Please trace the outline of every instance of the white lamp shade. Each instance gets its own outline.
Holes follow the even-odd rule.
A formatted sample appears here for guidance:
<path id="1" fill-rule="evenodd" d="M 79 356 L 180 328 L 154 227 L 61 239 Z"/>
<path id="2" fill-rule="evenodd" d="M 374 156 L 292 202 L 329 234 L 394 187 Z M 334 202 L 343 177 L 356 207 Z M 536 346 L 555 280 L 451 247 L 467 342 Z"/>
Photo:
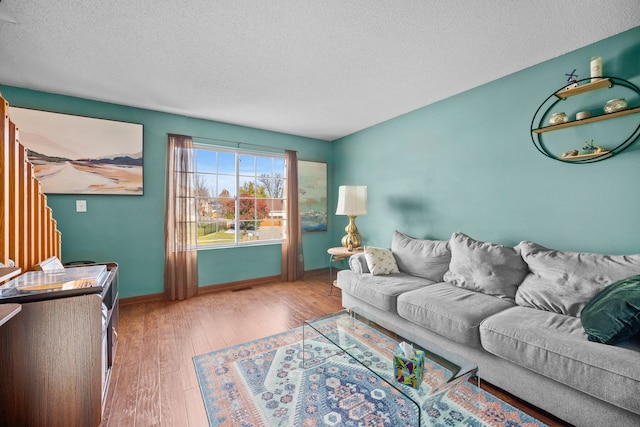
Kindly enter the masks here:
<path id="1" fill-rule="evenodd" d="M 367 214 L 367 186 L 339 186 L 339 195 L 336 215 L 341 215 L 358 216 Z"/>

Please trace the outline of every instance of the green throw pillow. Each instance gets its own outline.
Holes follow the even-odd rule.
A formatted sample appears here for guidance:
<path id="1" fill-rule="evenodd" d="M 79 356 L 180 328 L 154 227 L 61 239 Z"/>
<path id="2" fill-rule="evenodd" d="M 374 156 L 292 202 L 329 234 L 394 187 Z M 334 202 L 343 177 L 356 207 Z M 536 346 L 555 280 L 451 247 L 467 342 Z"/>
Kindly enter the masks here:
<path id="1" fill-rule="evenodd" d="M 606 287 L 585 305 L 580 314 L 581 322 L 588 336 L 588 340 L 608 344 L 612 344 L 631 337 L 640 332 L 640 274 L 621 280 Z"/>

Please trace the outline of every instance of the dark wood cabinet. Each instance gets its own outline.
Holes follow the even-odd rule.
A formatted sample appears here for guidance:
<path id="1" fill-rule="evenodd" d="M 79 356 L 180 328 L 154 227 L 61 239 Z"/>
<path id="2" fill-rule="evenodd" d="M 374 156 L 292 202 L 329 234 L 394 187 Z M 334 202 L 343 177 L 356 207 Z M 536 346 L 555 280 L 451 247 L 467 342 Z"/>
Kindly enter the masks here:
<path id="1" fill-rule="evenodd" d="M 76 426 L 80 427 L 97 426 L 101 423 L 104 399 L 106 395 L 117 342 L 118 298 L 118 264 L 107 264 L 109 274 L 102 288 L 97 288 L 92 293 L 26 302 L 21 304 L 22 310 L 0 328 L 0 426 Z"/>
<path id="2" fill-rule="evenodd" d="M 109 285 L 104 287 L 101 296 L 103 308 L 102 367 L 102 409 L 104 409 L 105 401 L 107 395 L 110 378 L 114 362 L 118 340 L 119 297 L 118 292 L 118 267 L 116 263 L 106 263 L 110 275 L 107 281 Z"/>

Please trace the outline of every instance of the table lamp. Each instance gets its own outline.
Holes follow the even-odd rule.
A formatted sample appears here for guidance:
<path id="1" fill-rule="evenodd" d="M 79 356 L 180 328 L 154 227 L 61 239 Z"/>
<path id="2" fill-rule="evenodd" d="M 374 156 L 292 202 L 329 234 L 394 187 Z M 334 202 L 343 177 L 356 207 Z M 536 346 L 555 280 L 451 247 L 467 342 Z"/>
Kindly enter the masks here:
<path id="1" fill-rule="evenodd" d="M 341 243 L 346 248 L 356 248 L 362 245 L 362 241 L 355 224 L 355 216 L 367 214 L 367 186 L 340 186 L 336 215 L 347 215 L 349 218 L 349 223 L 345 228 L 346 234 L 342 239 Z"/>

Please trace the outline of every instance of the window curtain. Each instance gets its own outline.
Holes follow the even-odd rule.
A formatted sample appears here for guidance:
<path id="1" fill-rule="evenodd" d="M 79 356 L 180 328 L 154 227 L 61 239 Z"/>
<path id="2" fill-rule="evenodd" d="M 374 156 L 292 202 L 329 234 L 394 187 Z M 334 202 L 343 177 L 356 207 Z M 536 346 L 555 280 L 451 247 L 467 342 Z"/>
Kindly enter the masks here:
<path id="1" fill-rule="evenodd" d="M 285 237 L 282 243 L 282 266 L 281 281 L 292 281 L 301 280 L 304 276 L 304 260 L 302 248 L 302 238 L 299 205 L 298 178 L 298 164 L 296 152 L 287 150 L 285 155 L 286 157 L 286 173 L 287 177 L 286 196 L 286 219 Z"/>
<path id="2" fill-rule="evenodd" d="M 193 165 L 193 146 L 192 137 L 170 134 L 168 138 L 167 171 L 165 218 L 165 257 L 164 280 L 164 298 L 168 300 L 183 300 L 196 295 L 198 288 L 197 259 L 197 251 L 191 249 L 195 243 L 196 233 L 194 220 L 195 216 L 193 174 L 191 173 Z"/>

